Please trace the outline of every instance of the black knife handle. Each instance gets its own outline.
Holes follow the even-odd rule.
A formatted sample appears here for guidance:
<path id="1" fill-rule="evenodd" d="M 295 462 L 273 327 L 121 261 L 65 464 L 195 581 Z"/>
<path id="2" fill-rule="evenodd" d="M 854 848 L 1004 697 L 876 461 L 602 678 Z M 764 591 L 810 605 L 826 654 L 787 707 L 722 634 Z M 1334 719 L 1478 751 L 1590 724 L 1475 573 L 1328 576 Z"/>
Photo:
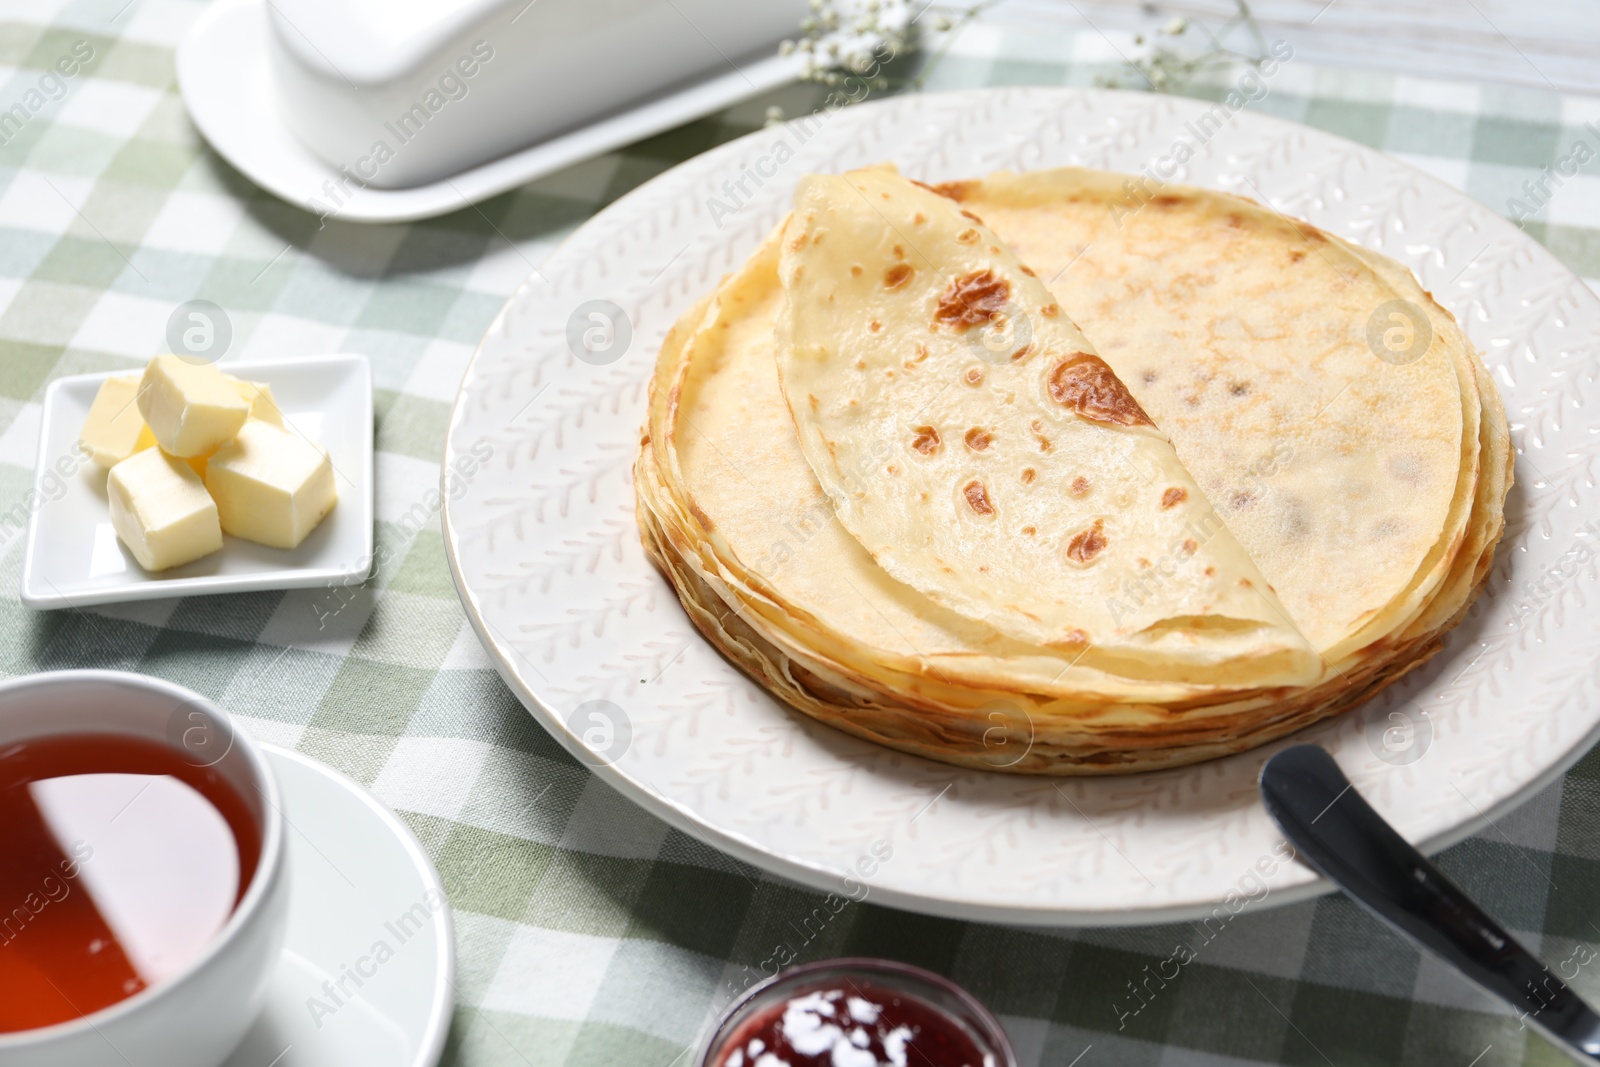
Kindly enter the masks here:
<path id="1" fill-rule="evenodd" d="M 1600 1017 L 1543 964 L 1397 833 L 1358 793 L 1327 752 L 1314 745 L 1297 745 L 1277 753 L 1264 765 L 1259 783 L 1266 809 L 1304 861 L 1337 885 L 1376 917 L 1445 959 L 1467 977 L 1513 1006 L 1521 1020 L 1535 1026 L 1569 1049 L 1600 1062 Z"/>

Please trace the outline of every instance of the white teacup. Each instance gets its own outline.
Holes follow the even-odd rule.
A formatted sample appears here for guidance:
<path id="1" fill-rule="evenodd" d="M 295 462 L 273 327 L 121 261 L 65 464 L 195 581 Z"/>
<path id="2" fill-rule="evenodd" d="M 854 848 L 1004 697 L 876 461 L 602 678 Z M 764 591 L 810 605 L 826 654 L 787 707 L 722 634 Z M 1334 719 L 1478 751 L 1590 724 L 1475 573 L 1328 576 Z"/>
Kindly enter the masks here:
<path id="1" fill-rule="evenodd" d="M 128 735 L 165 744 L 221 774 L 242 798 L 261 833 L 261 849 L 256 869 L 240 901 L 218 933 L 179 974 L 78 1019 L 30 1030 L 0 1033 L 0 1063 L 10 1067 L 84 1067 L 109 1063 L 134 1067 L 216 1067 L 242 1039 L 260 1011 L 284 941 L 289 896 L 285 862 L 284 821 L 278 785 L 260 749 L 213 704 L 189 690 L 158 679 L 118 671 L 78 670 L 39 674 L 0 684 L 0 750 L 25 739 L 76 733 Z"/>

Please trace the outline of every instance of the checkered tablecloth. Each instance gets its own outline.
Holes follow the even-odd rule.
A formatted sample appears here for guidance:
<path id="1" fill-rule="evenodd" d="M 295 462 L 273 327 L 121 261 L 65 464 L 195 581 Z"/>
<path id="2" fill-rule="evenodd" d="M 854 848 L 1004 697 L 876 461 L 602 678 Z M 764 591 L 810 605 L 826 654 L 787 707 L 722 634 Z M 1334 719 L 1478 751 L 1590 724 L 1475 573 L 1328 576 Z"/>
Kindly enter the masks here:
<path id="1" fill-rule="evenodd" d="M 17 601 L 23 537 L 0 522 L 0 669 L 11 674 L 89 665 L 147 672 L 200 690 L 236 714 L 256 737 L 295 747 L 362 781 L 415 828 L 448 883 L 459 947 L 458 1004 L 445 1062 L 464 1065 L 682 1064 L 703 1023 L 785 944 L 802 960 L 857 953 L 902 958 L 953 976 L 1000 1013 L 1026 1065 L 1410 1064 L 1475 1067 L 1566 1062 L 1514 1018 L 1339 898 L 1241 915 L 1136 1015 L 1128 989 L 1195 935 L 1187 925 L 1066 933 L 963 924 L 855 902 L 813 938 L 800 928 L 819 898 L 737 863 L 645 815 L 589 774 L 536 726 L 491 669 L 456 602 L 436 519 L 416 533 L 400 516 L 435 484 L 454 390 L 476 341 L 514 286 L 566 233 L 622 193 L 695 153 L 757 127 L 771 103 L 795 113 L 819 99 L 810 87 L 792 87 L 574 167 L 472 209 L 409 226 L 326 224 L 259 191 L 206 147 L 188 121 L 174 84 L 173 52 L 200 6 L 178 0 L 12 0 L 0 15 L 0 111 L 21 104 L 25 118 L 0 129 L 0 518 L 29 491 L 44 386 L 56 375 L 134 367 L 160 349 L 175 305 L 199 297 L 224 307 L 235 331 L 230 360 L 337 351 L 367 354 L 376 376 L 379 571 L 325 626 L 316 591 L 188 599 L 35 614 Z M 1581 141 L 1600 148 L 1600 102 L 1522 90 L 1287 64 L 1256 107 L 1388 150 L 1504 212 L 1523 189 Z M 1570 775 L 1497 825 L 1443 854 L 1442 866 L 1550 962 L 1600 940 L 1600 760 L 1592 752 Z M 966 32 L 932 79 L 935 88 L 1004 84 L 1084 84 L 1115 67 L 1115 48 L 1089 29 L 1071 36 L 986 24 Z M 1600 276 L 1600 161 L 1562 179 L 1526 228 L 1583 276 Z M 1600 967 L 1588 966 L 1571 983 L 1600 1000 Z M 72 77 L 50 77 L 60 57 L 81 57 Z"/>

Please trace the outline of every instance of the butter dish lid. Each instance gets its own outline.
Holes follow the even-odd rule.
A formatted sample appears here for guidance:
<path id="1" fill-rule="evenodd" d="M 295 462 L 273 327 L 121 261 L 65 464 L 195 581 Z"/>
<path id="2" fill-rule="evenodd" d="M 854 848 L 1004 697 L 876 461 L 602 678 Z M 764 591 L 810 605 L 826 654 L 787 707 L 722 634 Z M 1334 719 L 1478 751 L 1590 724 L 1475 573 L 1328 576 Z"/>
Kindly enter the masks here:
<path id="1" fill-rule="evenodd" d="M 267 6 L 268 16 L 281 43 L 301 65 L 358 87 L 386 84 L 420 67 L 446 45 L 501 9 L 508 24 L 516 21 L 531 0 L 273 0 Z"/>

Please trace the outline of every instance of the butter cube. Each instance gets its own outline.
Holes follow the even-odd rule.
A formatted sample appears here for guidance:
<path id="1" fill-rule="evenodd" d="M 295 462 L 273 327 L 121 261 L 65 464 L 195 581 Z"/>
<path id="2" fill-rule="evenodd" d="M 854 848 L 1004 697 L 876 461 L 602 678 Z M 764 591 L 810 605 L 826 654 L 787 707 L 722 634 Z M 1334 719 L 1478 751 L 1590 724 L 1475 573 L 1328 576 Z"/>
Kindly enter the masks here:
<path id="1" fill-rule="evenodd" d="M 268 384 L 236 378 L 232 376 L 224 375 L 234 386 L 240 395 L 250 406 L 249 417 L 267 422 L 280 427 L 284 426 L 283 417 Z"/>
<path id="2" fill-rule="evenodd" d="M 326 452 L 297 434 L 258 419 L 250 419 L 232 440 L 209 457 L 204 482 L 217 506 L 222 529 L 230 535 L 277 548 L 295 548 L 335 505 L 337 497 L 333 468 Z"/>
<path id="3" fill-rule="evenodd" d="M 126 375 L 105 379 L 96 395 L 80 435 L 80 442 L 98 465 L 108 469 L 135 453 L 155 445 L 155 440 L 135 403 L 140 380 L 139 375 Z"/>
<path id="4" fill-rule="evenodd" d="M 283 416 L 267 383 L 251 381 L 224 374 L 223 376 L 250 406 L 248 418 L 262 420 L 280 427 L 284 426 Z M 204 480 L 207 468 L 207 457 L 197 456 L 188 458 L 189 466 Z"/>
<path id="5" fill-rule="evenodd" d="M 147 368 L 139 386 L 138 405 L 158 444 L 167 453 L 182 458 L 205 456 L 235 436 L 249 415 L 250 404 L 214 365 L 190 363 L 171 354 L 154 357 Z"/>
<path id="6" fill-rule="evenodd" d="M 145 570 L 158 571 L 185 564 L 220 549 L 223 544 L 217 509 L 200 479 L 184 461 L 152 448 L 134 454 L 113 467 L 106 481 L 112 522 L 117 534 Z"/>

